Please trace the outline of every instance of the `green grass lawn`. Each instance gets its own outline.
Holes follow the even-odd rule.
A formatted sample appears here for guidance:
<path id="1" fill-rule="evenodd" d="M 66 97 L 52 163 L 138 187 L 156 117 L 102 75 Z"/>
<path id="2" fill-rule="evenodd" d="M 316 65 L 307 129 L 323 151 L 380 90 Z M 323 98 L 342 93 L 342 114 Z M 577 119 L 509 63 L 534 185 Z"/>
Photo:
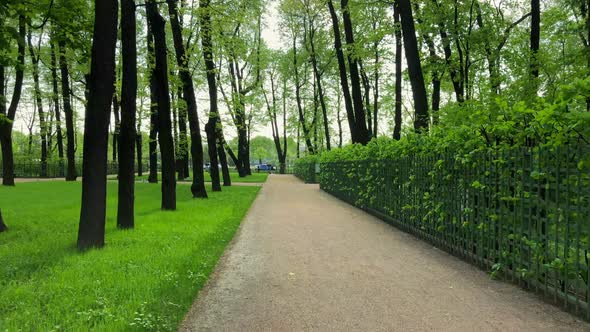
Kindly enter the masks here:
<path id="1" fill-rule="evenodd" d="M 266 182 L 269 174 L 267 173 L 259 173 L 253 172 L 252 175 L 241 178 L 237 172 L 231 171 L 230 175 L 232 183 L 234 182 L 251 183 L 262 183 Z M 144 173 L 141 177 L 136 177 L 136 181 L 148 181 L 148 173 Z M 211 178 L 209 173 L 205 172 L 205 182 L 211 182 Z M 182 181 L 191 182 L 191 177 L 186 179 Z M 161 175 L 159 172 L 158 176 L 159 180 Z M 221 181 L 223 181 L 221 173 L 220 172 Z"/>
<path id="2" fill-rule="evenodd" d="M 18 183 L 15 188 L 0 187 L 0 208 L 10 231 L 0 234 L 0 331 L 68 331 L 175 330 L 190 306 L 197 292 L 204 284 L 257 194 L 259 187 L 238 187 L 224 188 L 222 193 L 209 192 L 210 198 L 206 200 L 192 200 L 189 187 L 178 186 L 178 212 L 164 212 L 160 211 L 160 186 L 138 183 L 136 187 L 136 230 L 122 231 L 116 229 L 116 182 L 109 183 L 106 241 L 106 247 L 81 253 L 75 249 L 80 208 L 81 184 L 61 182 Z"/>

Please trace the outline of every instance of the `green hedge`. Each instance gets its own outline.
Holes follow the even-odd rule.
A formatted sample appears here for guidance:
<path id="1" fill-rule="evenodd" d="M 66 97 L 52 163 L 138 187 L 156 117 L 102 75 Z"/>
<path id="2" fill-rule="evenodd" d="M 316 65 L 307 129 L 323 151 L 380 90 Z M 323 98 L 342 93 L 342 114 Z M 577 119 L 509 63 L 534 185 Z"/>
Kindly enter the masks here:
<path id="1" fill-rule="evenodd" d="M 300 158 L 295 161 L 294 170 L 294 175 L 301 179 L 306 183 L 318 183 L 318 180 L 316 176 L 316 165 L 320 159 L 314 155 L 304 157 Z"/>

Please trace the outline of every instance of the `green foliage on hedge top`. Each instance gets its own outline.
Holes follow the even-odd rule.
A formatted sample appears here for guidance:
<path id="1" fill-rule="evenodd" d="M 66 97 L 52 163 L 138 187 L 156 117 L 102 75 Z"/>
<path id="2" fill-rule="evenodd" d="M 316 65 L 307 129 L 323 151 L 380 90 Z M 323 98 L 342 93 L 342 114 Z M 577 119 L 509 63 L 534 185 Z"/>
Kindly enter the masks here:
<path id="1" fill-rule="evenodd" d="M 367 160 L 381 160 L 392 159 L 410 155 L 425 155 L 437 153 L 451 153 L 458 157 L 464 157 L 486 150 L 502 150 L 507 148 L 544 146 L 550 149 L 567 144 L 578 144 L 587 145 L 590 140 L 590 113 L 586 109 L 586 98 L 590 98 L 590 77 L 561 87 L 552 98 L 539 98 L 529 101 L 520 101 L 512 103 L 505 99 L 498 98 L 492 101 L 466 101 L 462 105 L 450 104 L 440 111 L 440 124 L 432 128 L 429 134 L 425 135 L 408 132 L 398 141 L 385 137 L 372 140 L 367 146 L 353 145 L 323 153 L 320 158 L 321 162 Z"/>

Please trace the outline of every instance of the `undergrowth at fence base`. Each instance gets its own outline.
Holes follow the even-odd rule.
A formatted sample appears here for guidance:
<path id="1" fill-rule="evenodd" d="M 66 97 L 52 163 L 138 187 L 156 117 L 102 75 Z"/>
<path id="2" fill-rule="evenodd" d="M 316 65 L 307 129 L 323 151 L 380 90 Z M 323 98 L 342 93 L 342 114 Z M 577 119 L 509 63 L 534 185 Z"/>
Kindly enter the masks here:
<path id="1" fill-rule="evenodd" d="M 160 211 L 160 185 L 136 184 L 136 230 L 122 231 L 116 229 L 117 183 L 109 183 L 106 246 L 102 249 L 79 253 L 75 246 L 79 216 L 81 187 L 80 183 L 51 182 L 47 183 L 22 183 L 13 188 L 0 187 L 1 209 L 10 231 L 0 234 L 0 330 L 17 331 L 77 331 L 92 330 L 111 331 L 134 330 L 175 330 L 190 306 L 198 290 L 203 286 L 227 244 L 233 236 L 259 189 L 255 187 L 226 187 L 222 193 L 209 192 L 209 199 L 193 199 L 189 189 L 178 187 L 178 212 L 164 212 Z"/>

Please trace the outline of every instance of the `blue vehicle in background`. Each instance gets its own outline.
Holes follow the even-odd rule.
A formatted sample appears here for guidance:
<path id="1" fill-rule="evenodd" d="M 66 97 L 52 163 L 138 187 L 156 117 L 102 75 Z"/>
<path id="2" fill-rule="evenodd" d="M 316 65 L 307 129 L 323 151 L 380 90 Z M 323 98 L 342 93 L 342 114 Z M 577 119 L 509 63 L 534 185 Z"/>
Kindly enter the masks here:
<path id="1" fill-rule="evenodd" d="M 256 165 L 256 172 L 267 172 L 272 173 L 273 170 L 275 170 L 275 168 L 273 165 L 269 164 L 258 164 L 260 165 Z"/>

